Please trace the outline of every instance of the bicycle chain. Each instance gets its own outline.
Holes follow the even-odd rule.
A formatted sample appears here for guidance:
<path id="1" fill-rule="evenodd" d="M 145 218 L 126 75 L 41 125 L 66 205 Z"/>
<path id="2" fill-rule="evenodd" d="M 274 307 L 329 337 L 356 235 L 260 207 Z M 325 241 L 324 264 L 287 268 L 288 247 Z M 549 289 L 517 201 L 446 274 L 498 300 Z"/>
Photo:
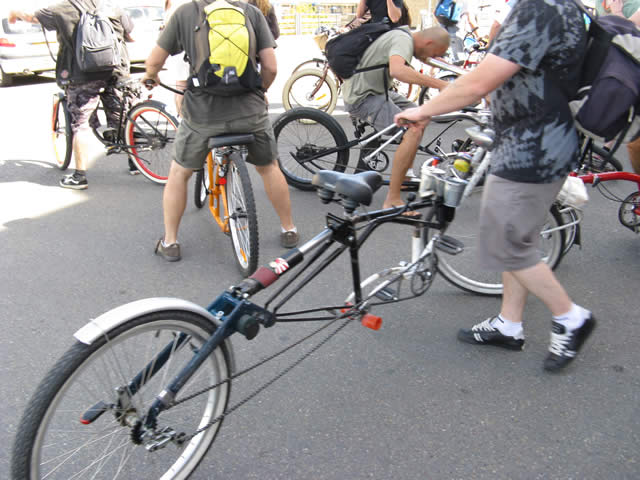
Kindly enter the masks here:
<path id="1" fill-rule="evenodd" d="M 289 372 L 303 361 L 309 357 L 325 344 L 352 321 L 355 309 L 351 309 L 308 335 L 277 352 L 233 375 L 226 379 L 192 394 L 173 403 L 163 411 L 165 412 L 177 406 L 194 398 L 242 376 L 276 358 L 321 332 L 340 320 L 346 320 L 319 343 L 293 363 L 287 367 L 270 380 L 265 383 L 246 397 L 231 407 L 227 409 L 204 426 L 200 428 L 192 434 L 182 438 L 180 443 L 188 442 L 196 436 L 222 420 L 228 415 L 232 413 L 245 404 Z"/>

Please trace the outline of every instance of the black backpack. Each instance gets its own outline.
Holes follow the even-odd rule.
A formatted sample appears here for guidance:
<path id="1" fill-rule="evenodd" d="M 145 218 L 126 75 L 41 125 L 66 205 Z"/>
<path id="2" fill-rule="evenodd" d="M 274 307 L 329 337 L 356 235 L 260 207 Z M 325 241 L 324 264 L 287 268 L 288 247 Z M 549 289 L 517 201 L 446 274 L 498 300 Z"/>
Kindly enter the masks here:
<path id="1" fill-rule="evenodd" d="M 578 92 L 569 103 L 578 129 L 591 137 L 606 141 L 613 139 L 619 135 L 618 144 L 635 137 L 640 133 L 640 120 L 637 109 L 640 105 L 640 31 L 631 21 L 618 16 L 608 15 L 596 19 L 590 18 L 587 50 L 582 67 Z"/>
<path id="2" fill-rule="evenodd" d="M 78 3 L 74 0 L 69 1 L 80 13 L 80 19 L 77 26 L 74 41 L 75 58 L 79 69 L 83 73 L 106 72 L 111 71 L 121 63 L 122 59 L 117 35 L 111 22 L 106 14 L 100 10 L 100 3 L 95 10 L 90 11 L 83 5 Z"/>
<path id="3" fill-rule="evenodd" d="M 325 52 L 328 63 L 334 73 L 343 79 L 348 79 L 356 73 L 382 68 L 387 68 L 389 64 L 384 64 L 358 69 L 357 66 L 366 50 L 377 38 L 393 29 L 388 23 L 367 23 L 345 33 L 336 36 L 332 38 L 326 43 Z"/>

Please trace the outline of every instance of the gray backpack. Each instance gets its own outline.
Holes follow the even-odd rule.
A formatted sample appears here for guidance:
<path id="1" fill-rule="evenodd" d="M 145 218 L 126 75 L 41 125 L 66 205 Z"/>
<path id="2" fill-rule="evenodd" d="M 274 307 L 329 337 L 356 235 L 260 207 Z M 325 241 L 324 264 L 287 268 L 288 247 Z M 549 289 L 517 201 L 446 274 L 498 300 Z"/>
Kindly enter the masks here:
<path id="1" fill-rule="evenodd" d="M 122 59 L 117 35 L 108 17 L 100 8 L 99 2 L 95 10 L 91 11 L 79 4 L 74 0 L 69 1 L 80 13 L 80 19 L 76 28 L 74 43 L 75 57 L 79 70 L 84 73 L 103 72 L 112 70 L 120 64 Z"/>

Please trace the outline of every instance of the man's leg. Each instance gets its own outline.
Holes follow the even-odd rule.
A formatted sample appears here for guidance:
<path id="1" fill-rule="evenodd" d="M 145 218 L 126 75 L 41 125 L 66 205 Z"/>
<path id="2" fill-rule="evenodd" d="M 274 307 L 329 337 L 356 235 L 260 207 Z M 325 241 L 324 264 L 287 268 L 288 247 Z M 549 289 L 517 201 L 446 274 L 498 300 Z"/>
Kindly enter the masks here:
<path id="1" fill-rule="evenodd" d="M 164 238 L 164 244 L 169 245 L 176 244 L 180 222 L 186 208 L 187 198 L 188 181 L 194 171 L 181 166 L 174 160 L 172 162 L 167 182 L 164 189 L 163 196 L 163 210 L 165 231 Z"/>
<path id="2" fill-rule="evenodd" d="M 289 190 L 284 176 L 278 166 L 277 161 L 274 160 L 271 164 L 264 166 L 255 166 L 262 179 L 265 189 L 266 194 L 278 216 L 283 230 L 288 231 L 296 229 L 292 217 Z"/>
<path id="3" fill-rule="evenodd" d="M 627 144 L 627 148 L 631 165 L 633 170 L 636 174 L 640 174 L 640 137 Z"/>
<path id="4" fill-rule="evenodd" d="M 91 150 L 91 146 L 92 134 L 89 123 L 89 118 L 96 108 L 98 103 L 100 89 L 105 87 L 105 82 L 101 81 L 97 81 L 70 87 L 67 92 L 68 96 L 68 105 L 71 116 L 71 123 L 73 134 L 72 147 L 76 169 L 74 173 L 66 176 L 61 179 L 59 183 L 61 187 L 73 189 L 86 189 L 88 185 L 86 177 L 86 172 L 89 165 L 89 157 Z"/>
<path id="5" fill-rule="evenodd" d="M 393 206 L 399 206 L 404 203 L 401 194 L 401 188 L 408 170 L 412 165 L 416 155 L 418 147 L 423 135 L 423 129 L 419 130 L 409 129 L 404 135 L 401 142 L 396 151 L 393 159 L 389 189 L 383 205 L 384 208 L 389 208 Z"/>

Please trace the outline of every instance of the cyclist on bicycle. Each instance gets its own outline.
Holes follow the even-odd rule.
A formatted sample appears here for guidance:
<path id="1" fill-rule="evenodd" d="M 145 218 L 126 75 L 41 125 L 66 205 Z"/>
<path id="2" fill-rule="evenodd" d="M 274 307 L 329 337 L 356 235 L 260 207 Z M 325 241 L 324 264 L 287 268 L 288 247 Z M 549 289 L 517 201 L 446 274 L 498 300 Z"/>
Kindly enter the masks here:
<path id="1" fill-rule="evenodd" d="M 185 93 L 182 108 L 182 118 L 175 142 L 175 156 L 172 162 L 167 183 L 164 190 L 163 203 L 165 234 L 156 246 L 156 253 L 169 261 L 176 261 L 181 259 L 180 246 L 177 239 L 179 224 L 186 206 L 188 181 L 194 171 L 202 168 L 209 152 L 208 141 L 210 137 L 232 133 L 254 133 L 255 141 L 248 146 L 248 162 L 254 164 L 263 181 L 267 195 L 280 219 L 281 225 L 280 241 L 284 248 L 293 248 L 298 242 L 298 234 L 292 218 L 288 185 L 277 163 L 277 151 L 274 134 L 268 115 L 265 93 L 275 78 L 277 69 L 275 53 L 275 42 L 264 16 L 258 8 L 240 1 L 228 0 L 232 4 L 244 9 L 246 16 L 255 31 L 256 49 L 261 67 L 262 91 L 250 91 L 230 96 L 215 95 L 192 84 Z M 146 62 L 146 72 L 143 82 L 159 83 L 158 75 L 169 55 L 175 55 L 185 51 L 191 64 L 192 73 L 196 71 L 192 63 L 198 56 L 195 45 L 195 27 L 201 23 L 203 12 L 195 7 L 200 3 L 190 2 L 177 9 L 168 22 Z"/>
<path id="2" fill-rule="evenodd" d="M 413 56 L 424 62 L 430 57 L 443 56 L 449 45 L 449 35 L 442 27 L 434 27 L 413 33 L 406 27 L 400 27 L 383 34 L 368 47 L 358 65 L 358 69 L 385 64 L 389 67 L 357 73 L 345 81 L 343 88 L 343 96 L 346 110 L 352 115 L 380 130 L 391 124 L 396 113 L 416 105 L 397 92 L 385 90 L 385 85 L 391 85 L 393 78 L 405 83 L 443 89 L 448 83 L 420 73 L 409 66 Z M 402 184 L 408 171 L 411 166 L 422 138 L 423 130 L 411 129 L 405 133 L 394 156 L 388 194 L 384 202 L 386 208 L 403 204 L 401 193 Z"/>
<path id="3" fill-rule="evenodd" d="M 76 168 L 75 172 L 62 178 L 59 183 L 61 187 L 79 190 L 88 188 L 86 173 L 89 158 L 92 136 L 90 120 L 96 109 L 101 98 L 105 108 L 109 126 L 116 129 L 119 124 L 120 104 L 121 98 L 119 92 L 115 90 L 114 86 L 118 78 L 129 75 L 129 59 L 125 41 L 130 39 L 129 35 L 134 26 L 128 16 L 122 9 L 97 0 L 80 0 L 79 5 L 89 11 L 95 10 L 99 3 L 103 10 L 107 9 L 109 19 L 118 37 L 122 61 L 120 66 L 111 71 L 86 73 L 80 71 L 75 60 L 74 49 L 74 34 L 80 18 L 80 10 L 69 0 L 63 1 L 39 10 L 31 14 L 19 11 L 10 11 L 8 18 L 9 23 L 15 23 L 17 19 L 40 25 L 47 30 L 55 30 L 59 47 L 56 59 L 56 80 L 59 86 L 66 89 L 73 133 L 73 150 Z M 129 161 L 129 169 L 132 174 L 139 173 L 133 164 Z"/>

